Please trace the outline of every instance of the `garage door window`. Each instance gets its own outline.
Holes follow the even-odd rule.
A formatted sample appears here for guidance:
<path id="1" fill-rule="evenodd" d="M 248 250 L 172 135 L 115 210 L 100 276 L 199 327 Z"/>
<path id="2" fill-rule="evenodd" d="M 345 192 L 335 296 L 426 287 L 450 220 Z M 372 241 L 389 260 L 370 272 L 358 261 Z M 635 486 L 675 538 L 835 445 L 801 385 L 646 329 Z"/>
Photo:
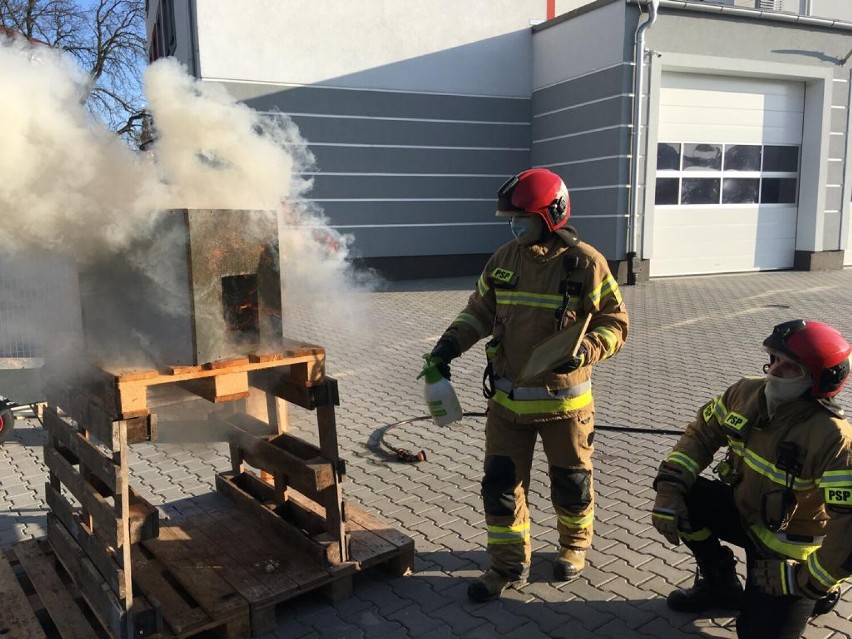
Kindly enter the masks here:
<path id="1" fill-rule="evenodd" d="M 655 205 L 690 205 L 795 204 L 797 199 L 798 181 L 799 146 L 689 143 L 658 143 Z"/>

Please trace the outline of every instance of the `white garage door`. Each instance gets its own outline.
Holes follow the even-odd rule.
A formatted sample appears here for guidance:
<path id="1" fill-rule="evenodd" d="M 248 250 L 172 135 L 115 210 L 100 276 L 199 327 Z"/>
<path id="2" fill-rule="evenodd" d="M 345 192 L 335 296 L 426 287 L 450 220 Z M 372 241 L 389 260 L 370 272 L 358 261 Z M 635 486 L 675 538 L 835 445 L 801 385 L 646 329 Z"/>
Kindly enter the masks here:
<path id="1" fill-rule="evenodd" d="M 650 276 L 755 271 L 793 267 L 803 118 L 804 88 L 802 83 L 681 73 L 665 73 L 662 79 L 653 224 Z"/>

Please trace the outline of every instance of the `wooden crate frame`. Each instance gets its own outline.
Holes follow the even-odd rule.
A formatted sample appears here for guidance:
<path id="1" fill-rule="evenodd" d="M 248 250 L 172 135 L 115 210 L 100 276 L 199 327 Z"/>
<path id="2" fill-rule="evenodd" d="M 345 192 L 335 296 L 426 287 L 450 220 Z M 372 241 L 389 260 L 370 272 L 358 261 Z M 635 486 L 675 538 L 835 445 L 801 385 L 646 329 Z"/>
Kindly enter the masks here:
<path id="1" fill-rule="evenodd" d="M 164 370 L 89 368 L 70 381 L 48 375 L 46 421 L 49 434 L 44 456 L 48 467 L 48 542 L 97 618 L 115 639 L 153 635 L 183 638 L 213 627 L 226 639 L 248 636 L 249 628 L 254 635 L 275 628 L 275 605 L 308 589 L 321 588 L 335 601 L 351 594 L 351 575 L 360 569 L 383 562 L 402 575 L 410 572 L 414 562 L 414 541 L 344 504 L 345 466 L 339 455 L 334 407 L 339 404 L 336 380 L 325 375 L 325 349 L 288 339 L 282 352 L 249 355 L 201 366 L 170 367 Z M 287 546 L 275 550 L 288 566 L 308 559 L 312 568 L 299 568 L 300 579 L 282 578 L 261 584 L 233 562 L 219 574 L 211 571 L 223 552 L 211 550 L 221 532 L 206 514 L 185 527 L 161 526 L 156 509 L 136 495 L 128 485 L 128 446 L 157 438 L 157 407 L 200 396 L 210 402 L 232 404 L 210 415 L 211 428 L 227 433 L 233 470 L 216 476 L 217 491 L 233 505 L 233 512 L 222 515 L 229 526 L 254 536 L 243 552 L 258 552 L 258 540 Z M 286 413 L 289 402 L 315 412 L 320 445 L 315 446 L 286 432 Z M 180 598 L 197 600 L 201 612 L 181 609 Z M 164 584 L 164 574 L 182 593 L 175 596 Z M 298 562 L 285 554 L 295 548 L 299 555 Z M 235 401 L 245 412 L 234 411 Z"/>

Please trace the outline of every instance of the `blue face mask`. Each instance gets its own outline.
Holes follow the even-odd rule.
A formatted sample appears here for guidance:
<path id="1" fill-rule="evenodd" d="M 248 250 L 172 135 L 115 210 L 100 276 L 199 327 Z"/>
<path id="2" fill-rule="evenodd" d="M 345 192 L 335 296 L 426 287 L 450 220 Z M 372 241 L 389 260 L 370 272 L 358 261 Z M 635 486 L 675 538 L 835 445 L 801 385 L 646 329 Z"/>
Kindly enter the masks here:
<path id="1" fill-rule="evenodd" d="M 513 216 L 510 220 L 510 230 L 517 240 L 532 230 L 535 224 L 535 219 L 531 216 Z"/>

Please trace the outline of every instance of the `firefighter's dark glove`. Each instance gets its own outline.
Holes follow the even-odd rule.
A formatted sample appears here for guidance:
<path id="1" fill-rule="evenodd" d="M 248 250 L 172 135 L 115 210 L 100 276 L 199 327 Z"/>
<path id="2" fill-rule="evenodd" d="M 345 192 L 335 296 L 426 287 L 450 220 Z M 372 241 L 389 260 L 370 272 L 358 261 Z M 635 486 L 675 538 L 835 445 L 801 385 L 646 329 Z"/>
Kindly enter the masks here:
<path id="1" fill-rule="evenodd" d="M 809 572 L 804 564 L 793 560 L 761 559 L 754 562 L 749 575 L 751 581 L 760 591 L 773 596 L 795 596 L 818 600 L 826 596 L 826 591 L 816 587 L 811 583 Z"/>
<path id="2" fill-rule="evenodd" d="M 451 374 L 449 365 L 452 360 L 460 355 L 460 350 L 455 339 L 448 337 L 442 337 L 431 351 L 430 356 L 436 367 L 443 377 L 447 379 L 451 379 Z"/>
<path id="3" fill-rule="evenodd" d="M 586 347 L 581 345 L 575 357 L 573 357 L 565 363 L 554 369 L 553 372 L 559 374 L 566 374 L 572 372 L 585 365 L 588 358 Z"/>
<path id="4" fill-rule="evenodd" d="M 675 483 L 662 481 L 656 484 L 657 493 L 652 513 L 652 523 L 655 528 L 667 541 L 676 546 L 680 544 L 679 531 L 687 532 L 691 531 L 683 488 Z"/>

